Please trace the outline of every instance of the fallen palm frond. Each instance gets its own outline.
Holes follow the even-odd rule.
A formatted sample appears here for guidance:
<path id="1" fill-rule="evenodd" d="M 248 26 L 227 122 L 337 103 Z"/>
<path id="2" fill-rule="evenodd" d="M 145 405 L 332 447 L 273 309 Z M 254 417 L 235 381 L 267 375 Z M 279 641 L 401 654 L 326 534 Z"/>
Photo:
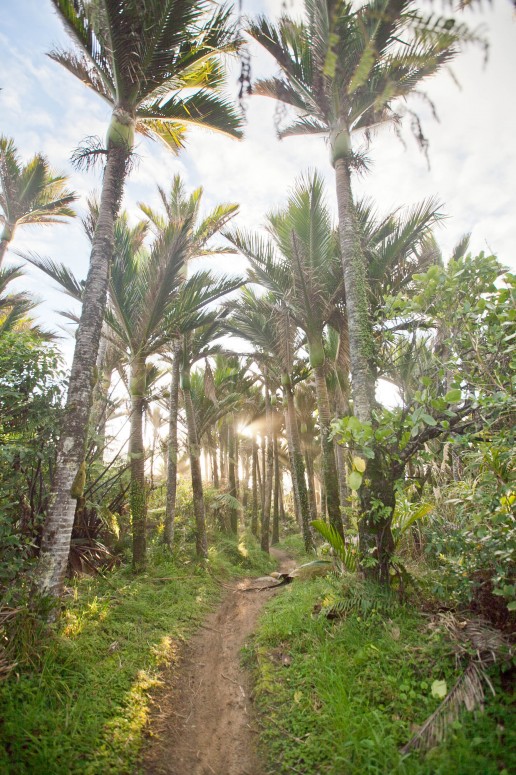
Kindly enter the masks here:
<path id="1" fill-rule="evenodd" d="M 401 750 L 404 755 L 412 750 L 427 750 L 443 741 L 451 725 L 456 721 L 464 708 L 470 712 L 476 709 L 483 711 L 485 698 L 484 683 L 495 694 L 492 684 L 484 668 L 490 665 L 506 661 L 513 656 L 510 645 L 501 632 L 495 629 L 482 619 L 459 619 L 451 612 L 441 613 L 431 624 L 431 628 L 443 628 L 452 642 L 457 659 L 475 654 L 464 672 L 438 707 L 426 721 L 412 738 Z"/>
<path id="2" fill-rule="evenodd" d="M 475 662 L 471 662 L 463 674 L 446 697 L 413 737 L 401 750 L 402 755 L 408 753 L 412 750 L 427 750 L 443 741 L 449 728 L 457 719 L 464 706 L 469 712 L 477 708 L 483 710 L 485 697 L 483 685 L 483 679 L 489 683 L 487 677 Z"/>

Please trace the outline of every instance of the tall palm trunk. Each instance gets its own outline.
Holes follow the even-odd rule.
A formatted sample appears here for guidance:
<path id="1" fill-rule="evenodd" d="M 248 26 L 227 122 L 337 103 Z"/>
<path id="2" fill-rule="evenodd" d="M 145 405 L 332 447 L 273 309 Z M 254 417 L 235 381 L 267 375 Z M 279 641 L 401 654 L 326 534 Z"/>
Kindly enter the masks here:
<path id="1" fill-rule="evenodd" d="M 236 450 L 235 427 L 233 415 L 228 418 L 228 467 L 229 489 L 229 493 L 233 498 L 238 499 L 238 495 L 236 471 L 237 462 L 236 461 Z M 232 506 L 230 509 L 230 529 L 234 534 L 238 534 L 238 509 Z"/>
<path id="2" fill-rule="evenodd" d="M 215 446 L 211 429 L 208 429 L 208 440 L 211 457 L 213 480 L 213 487 L 218 490 L 220 486 L 216 446 Z"/>
<path id="3" fill-rule="evenodd" d="M 273 438 L 274 472 L 273 506 L 272 535 L 272 545 L 279 543 L 279 509 L 280 487 L 280 478 L 279 451 L 277 433 L 274 431 Z"/>
<path id="4" fill-rule="evenodd" d="M 95 379 L 95 368 L 106 303 L 110 263 L 112 258 L 114 221 L 119 210 L 130 151 L 126 145 L 109 145 L 97 224 L 93 240 L 89 272 L 84 289 L 81 319 L 77 330 L 75 348 L 60 439 L 50 506 L 43 530 L 37 584 L 42 592 L 56 596 L 62 593 L 68 558 L 75 511 L 76 501 L 81 496 L 85 478 L 84 459 L 88 425 Z"/>
<path id="5" fill-rule="evenodd" d="M 324 365 L 316 365 L 314 371 L 321 440 L 322 466 L 326 497 L 326 505 L 329 521 L 342 537 L 344 536 L 340 505 L 337 470 L 333 443 L 330 438 L 331 428 L 331 413 L 324 369 Z"/>
<path id="6" fill-rule="evenodd" d="M 346 297 L 352 389 L 355 415 L 361 422 L 370 422 L 375 398 L 375 379 L 370 365 L 374 354 L 372 330 L 369 317 L 368 295 L 367 290 L 368 286 L 365 262 L 358 239 L 351 184 L 349 165 L 347 159 L 338 159 L 335 164 L 336 186 L 339 220 L 339 231 Z"/>
<path id="7" fill-rule="evenodd" d="M 195 413 L 190 390 L 190 376 L 188 367 L 182 370 L 182 386 L 187 424 L 189 453 L 190 461 L 194 513 L 196 525 L 196 553 L 198 557 L 204 559 L 208 557 L 205 511 L 203 492 L 202 475 L 200 461 L 200 449 L 197 432 Z"/>
<path id="8" fill-rule="evenodd" d="M 256 442 L 253 438 L 252 443 L 252 506 L 251 527 L 251 531 L 257 538 L 258 534 L 258 447 Z"/>
<path id="9" fill-rule="evenodd" d="M 372 329 L 369 317 L 367 290 L 367 276 L 364 258 L 358 241 L 348 159 L 340 158 L 335 161 L 336 184 L 339 220 L 339 230 L 346 296 L 353 398 L 355 415 L 362 423 L 371 423 L 375 396 L 375 378 L 371 365 L 374 353 Z M 360 551 L 364 558 L 375 558 L 376 564 L 364 563 L 364 570 L 367 575 L 384 584 L 389 584 L 389 564 L 394 548 L 391 526 L 395 500 L 392 472 L 388 471 L 380 451 L 375 449 L 374 459 L 368 462 L 365 477 L 359 492 L 361 511 L 359 526 Z M 383 505 L 380 514 L 375 506 L 379 501 Z"/>
<path id="10" fill-rule="evenodd" d="M 289 446 L 292 465 L 292 475 L 294 502 L 297 500 L 304 542 L 306 551 L 310 552 L 314 550 L 313 538 L 310 527 L 310 510 L 305 475 L 305 471 L 293 394 L 291 384 L 285 384 L 284 389 L 287 405 L 285 417 L 287 428 L 287 442 Z"/>
<path id="11" fill-rule="evenodd" d="M 265 383 L 265 406 L 266 424 L 266 465 L 264 475 L 264 497 L 261 527 L 261 549 L 269 554 L 271 504 L 273 480 L 273 464 L 272 417 L 272 412 L 268 385 L 266 378 Z M 261 445 L 265 444 L 264 438 Z"/>
<path id="12" fill-rule="evenodd" d="M 304 456 L 306 463 L 306 468 L 308 483 L 308 495 L 311 519 L 313 520 L 317 519 L 317 505 L 315 485 L 314 463 L 312 453 L 310 449 L 306 447 Z"/>
<path id="13" fill-rule="evenodd" d="M 164 530 L 164 542 L 169 549 L 173 549 L 175 526 L 177 483 L 178 437 L 177 430 L 179 395 L 180 351 L 176 348 L 173 354 L 171 373 L 169 408 L 168 458 L 167 465 L 167 485 L 166 508 Z"/>
<path id="14" fill-rule="evenodd" d="M 145 386 L 145 359 L 136 355 L 131 365 L 130 389 L 131 399 L 131 427 L 129 443 L 129 455 L 131 479 L 130 488 L 130 500 L 133 540 L 133 567 L 136 572 L 144 569 L 146 560 L 146 527 L 147 509 L 145 485 L 145 458 L 143 436 L 143 425 Z"/>

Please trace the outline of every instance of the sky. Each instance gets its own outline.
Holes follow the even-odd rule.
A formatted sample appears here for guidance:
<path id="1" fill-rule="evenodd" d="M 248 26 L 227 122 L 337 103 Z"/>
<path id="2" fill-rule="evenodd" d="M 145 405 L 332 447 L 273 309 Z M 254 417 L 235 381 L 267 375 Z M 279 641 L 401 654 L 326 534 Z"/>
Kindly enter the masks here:
<path id="1" fill-rule="evenodd" d="M 504 264 L 516 268 L 515 194 L 516 190 L 516 105 L 513 76 L 516 71 L 516 21 L 510 0 L 494 0 L 480 11 L 463 16 L 472 26 L 484 25 L 491 45 L 487 66 L 479 49 L 468 50 L 453 64 L 454 79 L 446 72 L 429 81 L 426 90 L 436 106 L 440 121 L 436 122 L 425 102 L 415 104 L 430 142 L 430 169 L 408 131 L 405 148 L 389 129 L 375 136 L 370 150 L 371 172 L 355 181 L 355 194 L 373 199 L 380 213 L 411 205 L 429 196 L 437 197 L 447 218 L 436 234 L 445 258 L 464 232 L 472 232 L 472 250 L 494 252 Z M 109 117 L 109 106 L 45 54 L 53 48 L 71 46 L 49 0 L 0 0 L 0 133 L 13 137 L 23 160 L 41 151 L 56 171 L 70 175 L 70 184 L 80 195 L 77 211 L 83 214 L 86 197 L 100 187 L 100 172 L 78 173 L 70 165 L 70 155 L 83 139 L 94 134 L 104 139 Z M 168 188 L 173 175 L 180 172 L 189 189 L 202 184 L 207 208 L 221 202 L 238 202 L 241 208 L 236 223 L 247 228 L 260 228 L 266 213 L 284 202 L 297 177 L 309 169 L 318 169 L 327 181 L 327 198 L 335 209 L 334 182 L 326 145 L 321 138 L 291 138 L 278 142 L 274 128 L 274 102 L 255 96 L 248 101 L 245 140 L 237 141 L 198 129 L 190 132 L 186 148 L 177 158 L 159 144 L 140 138 L 137 145 L 139 161 L 127 184 L 124 206 L 136 217 L 138 200 L 157 205 L 156 184 Z M 86 275 L 90 249 L 78 220 L 73 224 L 48 228 L 27 227 L 18 231 L 11 247 L 36 252 L 67 264 L 82 278 Z M 55 310 L 72 308 L 72 303 L 36 270 L 30 267 L 20 283 L 42 301 L 36 315 L 49 327 L 62 325 Z M 295 12 L 300 0 L 243 0 L 244 11 L 250 15 L 262 12 L 275 16 L 285 4 Z M 273 60 L 252 45 L 252 78 L 276 73 Z M 242 272 L 243 260 L 235 256 L 217 258 L 214 265 L 226 272 Z M 237 68 L 229 74 L 228 89 L 237 99 Z M 70 358 L 72 339 L 64 337 L 60 344 L 66 356 Z"/>

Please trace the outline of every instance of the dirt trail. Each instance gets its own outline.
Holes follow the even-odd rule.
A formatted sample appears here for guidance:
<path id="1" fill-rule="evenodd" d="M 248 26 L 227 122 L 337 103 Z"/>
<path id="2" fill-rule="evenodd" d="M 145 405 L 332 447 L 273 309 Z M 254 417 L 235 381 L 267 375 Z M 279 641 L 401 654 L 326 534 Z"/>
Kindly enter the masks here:
<path id="1" fill-rule="evenodd" d="M 184 652 L 179 669 L 174 669 L 174 676 L 163 688 L 156 699 L 156 708 L 151 718 L 151 728 L 156 737 L 144 751 L 143 768 L 144 775 L 262 775 L 263 771 L 256 757 L 255 746 L 256 733 L 253 727 L 248 678 L 240 666 L 240 650 L 255 628 L 258 616 L 264 604 L 276 591 L 243 591 L 250 580 L 245 580 L 236 584 L 216 611 L 207 618 Z M 270 551 L 278 559 L 281 571 L 289 571 L 296 563 L 277 548 Z"/>

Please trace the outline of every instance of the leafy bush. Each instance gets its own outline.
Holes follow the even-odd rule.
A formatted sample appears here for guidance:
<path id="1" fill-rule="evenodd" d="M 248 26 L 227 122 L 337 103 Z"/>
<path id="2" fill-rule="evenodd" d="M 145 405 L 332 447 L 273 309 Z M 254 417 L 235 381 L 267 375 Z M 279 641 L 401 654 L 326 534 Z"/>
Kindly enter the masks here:
<path id="1" fill-rule="evenodd" d="M 0 584 L 5 585 L 16 576 L 32 553 L 42 517 L 46 508 L 55 456 L 64 387 L 64 381 L 60 357 L 54 348 L 44 343 L 28 331 L 11 331 L 0 336 Z"/>

